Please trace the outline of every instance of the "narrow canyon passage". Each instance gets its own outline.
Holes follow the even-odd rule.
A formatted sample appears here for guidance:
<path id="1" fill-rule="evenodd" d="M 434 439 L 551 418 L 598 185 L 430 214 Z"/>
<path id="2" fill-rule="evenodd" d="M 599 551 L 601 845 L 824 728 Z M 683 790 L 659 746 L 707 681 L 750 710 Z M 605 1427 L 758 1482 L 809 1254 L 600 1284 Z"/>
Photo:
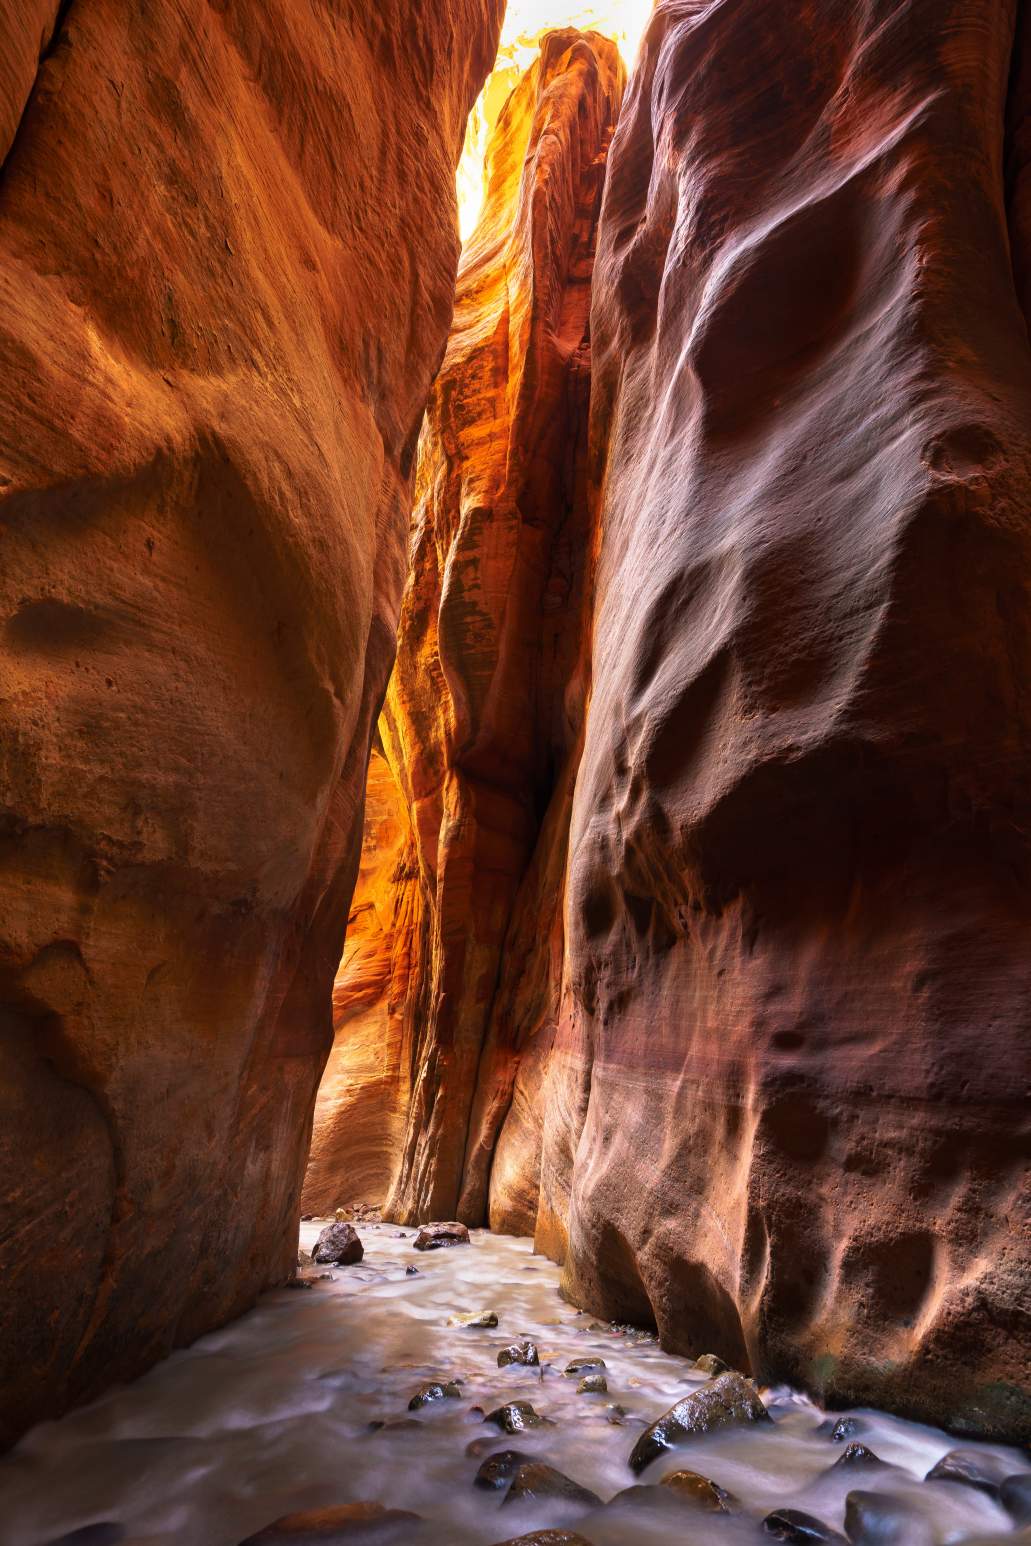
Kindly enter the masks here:
<path id="1" fill-rule="evenodd" d="M 1012 1507 L 1031 1508 L 1031 1467 L 1025 1451 L 970 1442 L 960 1446 L 943 1432 L 863 1409 L 842 1420 L 785 1387 L 760 1391 L 770 1418 L 686 1438 L 635 1473 L 627 1462 L 650 1421 L 705 1384 L 709 1373 L 659 1349 L 654 1336 L 597 1322 L 559 1297 L 557 1267 L 533 1253 L 530 1241 L 473 1231 L 471 1243 L 427 1253 L 415 1250 L 416 1232 L 373 1222 L 358 1227 L 366 1252 L 360 1265 L 303 1268 L 310 1291 L 278 1292 L 243 1319 L 169 1359 L 135 1384 L 34 1433 L 0 1467 L 0 1539 L 13 1542 L 81 1541 L 83 1546 L 235 1546 L 245 1541 L 380 1546 L 487 1546 L 524 1536 L 548 1546 L 757 1546 L 760 1541 L 839 1542 L 848 1505 L 850 1538 L 914 1546 L 1027 1540 L 1031 1531 L 1013 1531 Z M 489 1417 L 513 1403 L 528 1403 L 544 1423 L 506 1435 Z M 714 1480 L 725 1494 L 716 1513 L 711 1493 L 678 1490 L 662 1481 L 685 1470 Z M 562 1475 L 534 1470 L 508 1495 L 517 1466 L 489 1460 L 512 1453 Z M 498 1366 L 507 1348 L 529 1339 L 539 1364 Z M 374 1500 L 385 1506 L 378 1518 L 346 1519 L 346 1505 Z M 266 1531 L 272 1521 L 319 1510 L 323 1518 Z M 422 1390 L 451 1384 L 451 1394 L 410 1409 Z M 302 1228 L 302 1248 L 309 1253 L 324 1225 L 313 1221 Z M 482 1315 L 497 1325 L 455 1325 Z M 601 1374 L 607 1390 L 580 1388 Z M 771 1513 L 785 1533 L 759 1525 Z"/>
<path id="2" fill-rule="evenodd" d="M 0 0 L 0 1412 L 0 1546 L 300 1546 L 619 1546 L 782 1542 L 883 1546 L 1031 1540 L 1031 0 Z"/>

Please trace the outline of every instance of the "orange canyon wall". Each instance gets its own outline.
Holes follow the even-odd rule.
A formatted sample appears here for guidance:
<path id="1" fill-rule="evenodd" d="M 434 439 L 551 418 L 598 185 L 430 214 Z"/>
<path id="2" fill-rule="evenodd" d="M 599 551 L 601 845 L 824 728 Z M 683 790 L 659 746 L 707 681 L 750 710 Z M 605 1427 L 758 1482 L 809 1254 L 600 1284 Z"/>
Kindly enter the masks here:
<path id="1" fill-rule="evenodd" d="M 330 993 L 356 868 L 369 740 L 393 657 L 418 426 L 450 322 L 458 252 L 453 187 L 467 113 L 494 59 L 502 0 L 331 0 L 311 7 L 288 0 L 4 0 L 0 7 L 0 398 L 5 432 L 0 460 L 0 750 L 3 796 L 0 885 L 0 1393 L 0 1442 L 223 1321 L 294 1270 L 298 1200 L 314 1097 L 331 1038 Z"/>
<path id="2" fill-rule="evenodd" d="M 1031 1434 L 1027 1339 L 1031 661 L 1031 353 L 1021 299 L 1028 299 L 1028 30 L 1014 0 L 807 0 L 787 31 L 775 6 L 666 0 L 657 7 L 609 152 L 587 329 L 588 239 L 571 289 L 556 255 L 581 238 L 616 87 L 586 90 L 603 64 L 600 44 L 584 38 L 548 87 L 560 42 L 519 89 L 494 154 L 511 190 L 527 138 L 512 116 L 550 113 L 546 136 L 531 134 L 518 197 L 495 198 L 465 260 L 449 354 L 431 401 L 397 667 L 384 738 L 421 875 L 414 971 L 406 977 L 387 1205 L 400 1220 L 447 1214 L 529 1233 L 564 1265 L 569 1296 L 600 1314 L 657 1322 L 665 1344 L 799 1382 L 829 1401 L 868 1401 L 984 1434 Z M 554 91 L 584 93 L 575 115 L 583 148 L 541 185 L 541 143 L 556 146 Z M 583 418 L 588 367 L 593 375 L 588 449 Z M 536 333 L 532 298 L 553 297 Z"/>

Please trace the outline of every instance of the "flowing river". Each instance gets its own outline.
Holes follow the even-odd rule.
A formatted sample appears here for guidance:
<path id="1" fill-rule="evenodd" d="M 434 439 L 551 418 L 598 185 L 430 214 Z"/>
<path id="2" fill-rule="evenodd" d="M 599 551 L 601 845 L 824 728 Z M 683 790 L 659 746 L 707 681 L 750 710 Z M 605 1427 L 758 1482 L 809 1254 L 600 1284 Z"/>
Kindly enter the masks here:
<path id="1" fill-rule="evenodd" d="M 874 1411 L 856 1411 L 854 1437 L 882 1461 L 835 1466 L 847 1445 L 832 1438 L 826 1412 L 787 1388 L 761 1391 L 774 1419 L 697 1436 L 655 1460 L 638 1479 L 628 1468 L 628 1455 L 645 1427 L 706 1378 L 686 1360 L 663 1353 L 650 1335 L 603 1326 L 559 1298 L 559 1269 L 532 1253 L 531 1242 L 473 1231 L 471 1243 L 425 1254 L 413 1251 L 414 1231 L 387 1224 L 359 1224 L 366 1257 L 357 1267 L 311 1269 L 313 1288 L 269 1293 L 252 1312 L 85 1408 L 34 1429 L 0 1464 L 0 1539 L 4 1546 L 38 1546 L 71 1537 L 76 1546 L 235 1546 L 283 1515 L 368 1500 L 421 1517 L 385 1517 L 351 1533 L 316 1538 L 397 1546 L 492 1546 L 528 1532 L 563 1526 L 597 1546 L 738 1546 L 776 1539 L 761 1524 L 771 1510 L 800 1510 L 842 1533 L 847 1493 L 867 1494 L 863 1541 L 929 1546 L 950 1542 L 1031 1541 L 1031 1527 L 1016 1525 L 994 1489 L 924 1477 L 949 1451 L 961 1446 L 991 1478 L 1031 1472 L 1031 1460 L 1018 1449 L 972 1443 Z M 549 1498 L 517 1502 L 473 1484 L 485 1456 L 508 1447 L 544 1461 L 602 1500 Z M 731 1495 L 734 1514 L 711 1514 L 655 1482 L 684 1467 L 714 1480 Z M 519 1399 L 552 1422 L 509 1438 L 484 1421 L 485 1413 Z M 607 1392 L 580 1392 L 568 1362 L 603 1358 Z M 523 1337 L 537 1343 L 541 1367 L 497 1366 L 498 1351 Z M 409 1412 L 409 1399 L 428 1381 L 460 1381 L 461 1393 Z M 483 1311 L 497 1313 L 497 1328 L 451 1327 L 451 1317 Z M 300 1244 L 310 1252 L 322 1225 L 304 1224 Z M 612 1500 L 638 1483 L 649 1489 Z"/>

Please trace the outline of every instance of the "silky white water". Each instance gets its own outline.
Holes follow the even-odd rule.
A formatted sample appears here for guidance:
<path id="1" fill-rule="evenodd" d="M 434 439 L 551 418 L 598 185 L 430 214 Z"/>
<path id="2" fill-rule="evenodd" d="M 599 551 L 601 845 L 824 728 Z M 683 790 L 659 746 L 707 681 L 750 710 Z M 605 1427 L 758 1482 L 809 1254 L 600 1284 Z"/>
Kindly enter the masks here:
<path id="1" fill-rule="evenodd" d="M 626 1460 L 642 1428 L 703 1380 L 687 1361 L 661 1352 L 654 1340 L 601 1327 L 558 1297 L 559 1270 L 523 1240 L 473 1232 L 472 1244 L 428 1253 L 413 1251 L 414 1232 L 386 1224 L 358 1226 L 367 1253 L 361 1266 L 337 1269 L 311 1289 L 269 1293 L 254 1311 L 85 1408 L 34 1429 L 0 1465 L 0 1541 L 5 1546 L 38 1546 L 104 1520 L 123 1527 L 125 1546 L 233 1546 L 284 1513 L 370 1499 L 423 1515 L 426 1525 L 403 1524 L 376 1540 L 432 1546 L 491 1546 L 532 1529 L 571 1524 L 597 1546 L 666 1542 L 719 1546 L 766 1540 L 757 1521 L 776 1507 L 800 1508 L 841 1531 L 845 1493 L 856 1488 L 891 1494 L 917 1510 L 910 1533 L 914 1546 L 946 1542 L 1031 1541 L 1031 1529 L 1016 1531 L 999 1502 L 962 1484 L 921 1480 L 952 1447 L 975 1448 L 1015 1473 L 1031 1469 L 1021 1451 L 971 1443 L 876 1412 L 862 1412 L 860 1439 L 891 1467 L 861 1474 L 828 1471 L 843 1449 L 818 1430 L 827 1414 L 789 1390 L 763 1391 L 776 1421 L 696 1438 L 651 1465 L 639 1481 L 652 1484 L 669 1471 L 688 1467 L 714 1479 L 736 1497 L 747 1512 L 732 1518 L 697 1513 L 685 1503 L 674 1530 L 643 1506 L 594 1511 L 567 1504 L 502 1505 L 502 1496 L 472 1486 L 481 1459 L 465 1455 L 468 1442 L 481 1436 L 541 1458 L 607 1501 L 635 1482 Z M 556 1424 L 507 1438 L 485 1424 L 480 1414 L 513 1399 L 525 1399 Z M 606 1362 L 609 1394 L 578 1394 L 565 1365 L 596 1353 Z M 462 1379 L 464 1395 L 408 1414 L 407 1403 L 421 1383 L 436 1378 Z M 497 1351 L 522 1336 L 537 1341 L 544 1369 L 497 1366 Z M 495 1310 L 500 1324 L 493 1330 L 449 1328 L 450 1315 Z M 420 1425 L 370 1430 L 369 1423 L 412 1416 Z M 304 1224 L 301 1245 L 310 1251 L 322 1225 Z M 621 1425 L 610 1422 L 614 1402 L 626 1409 Z"/>

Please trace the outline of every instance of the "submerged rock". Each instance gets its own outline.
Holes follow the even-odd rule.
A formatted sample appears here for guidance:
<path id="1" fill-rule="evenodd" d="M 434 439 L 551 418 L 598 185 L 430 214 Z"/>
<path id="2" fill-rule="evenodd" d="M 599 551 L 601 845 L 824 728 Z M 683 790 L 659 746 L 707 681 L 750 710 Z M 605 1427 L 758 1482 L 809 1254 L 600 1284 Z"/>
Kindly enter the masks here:
<path id="1" fill-rule="evenodd" d="M 572 1360 L 567 1365 L 564 1372 L 565 1376 L 573 1376 L 582 1375 L 588 1372 L 603 1370 L 607 1367 L 604 1359 L 600 1357 L 585 1357 Z"/>
<path id="2" fill-rule="evenodd" d="M 607 1393 L 608 1389 L 607 1380 L 603 1373 L 593 1373 L 585 1376 L 578 1382 L 577 1393 Z"/>
<path id="3" fill-rule="evenodd" d="M 335 1507 L 305 1511 L 283 1516 L 242 1542 L 239 1546 L 273 1546 L 280 1542 L 288 1542 L 295 1546 L 314 1546 L 318 1543 L 355 1542 L 355 1546 L 364 1541 L 371 1542 L 379 1538 L 382 1527 L 418 1520 L 420 1516 L 408 1511 L 388 1509 L 381 1503 L 358 1502 Z"/>
<path id="4" fill-rule="evenodd" d="M 999 1500 L 1010 1516 L 1018 1525 L 1031 1523 L 1031 1472 L 1009 1476 L 1000 1486 Z"/>
<path id="5" fill-rule="evenodd" d="M 319 1264 L 352 1265 L 361 1262 L 364 1255 L 363 1245 L 355 1229 L 351 1224 L 341 1221 L 327 1226 L 320 1234 L 312 1254 L 312 1262 Z"/>
<path id="6" fill-rule="evenodd" d="M 483 1311 L 451 1316 L 448 1320 L 448 1327 L 455 1327 L 492 1329 L 498 1327 L 498 1315 L 492 1311 Z"/>
<path id="7" fill-rule="evenodd" d="M 759 1421 L 770 1421 L 768 1412 L 750 1382 L 737 1373 L 731 1372 L 717 1377 L 678 1402 L 641 1435 L 629 1458 L 630 1468 L 638 1475 L 659 1456 L 692 1436 L 728 1426 Z"/>
<path id="8" fill-rule="evenodd" d="M 474 1478 L 474 1485 L 484 1490 L 499 1490 L 508 1486 L 519 1467 L 531 1462 L 533 1457 L 517 1450 L 507 1449 L 489 1455 L 480 1466 Z M 469 1454 L 474 1448 L 471 1444 L 465 1453 Z M 486 1442 L 481 1440 L 474 1443 Z"/>
<path id="9" fill-rule="evenodd" d="M 118 1546 L 126 1537 L 126 1528 L 120 1522 L 105 1521 L 91 1524 L 75 1530 L 47 1543 L 47 1546 Z"/>
<path id="10" fill-rule="evenodd" d="M 677 1470 L 662 1478 L 660 1484 L 668 1489 L 679 1498 L 707 1511 L 728 1513 L 736 1511 L 736 1501 L 731 1494 L 709 1478 L 689 1470 Z"/>
<path id="11" fill-rule="evenodd" d="M 936 1534 L 926 1518 L 904 1500 L 891 1495 L 864 1491 L 848 1493 L 845 1506 L 845 1530 L 849 1541 L 861 1546 L 933 1546 Z"/>
<path id="12" fill-rule="evenodd" d="M 845 1442 L 851 1439 L 864 1430 L 864 1424 L 857 1418 L 850 1416 L 845 1416 L 824 1426 L 828 1427 L 830 1440 L 836 1443 Z"/>
<path id="13" fill-rule="evenodd" d="M 763 1530 L 775 1540 L 790 1543 L 794 1546 L 819 1546 L 823 1543 L 829 1543 L 833 1546 L 847 1546 L 845 1539 L 841 1534 L 813 1516 L 797 1510 L 787 1508 L 770 1513 L 763 1521 Z"/>
<path id="14" fill-rule="evenodd" d="M 538 1414 L 530 1403 L 525 1401 L 509 1402 L 488 1414 L 485 1420 L 492 1423 L 506 1433 L 514 1433 L 539 1426 L 551 1425 L 551 1420 Z"/>
<path id="15" fill-rule="evenodd" d="M 498 1353 L 497 1362 L 499 1368 L 511 1365 L 539 1366 L 539 1354 L 537 1346 L 533 1341 L 527 1339 L 516 1344 L 512 1344 Z"/>
<path id="16" fill-rule="evenodd" d="M 460 1399 L 462 1395 L 460 1384 L 454 1381 L 442 1382 L 430 1382 L 425 1384 L 414 1394 L 409 1403 L 409 1410 L 416 1410 L 422 1407 L 444 1399 Z"/>
<path id="17" fill-rule="evenodd" d="M 833 1471 L 843 1467 L 847 1467 L 885 1464 L 879 1457 L 864 1444 L 856 1442 L 849 1442 L 842 1453 L 829 1469 Z"/>
<path id="18" fill-rule="evenodd" d="M 694 1368 L 710 1377 L 714 1377 L 727 1372 L 732 1372 L 729 1365 L 717 1356 L 711 1353 L 705 1353 L 695 1360 Z"/>
<path id="19" fill-rule="evenodd" d="M 985 1493 L 994 1498 L 998 1496 L 1002 1484 L 1010 1474 L 1009 1464 L 989 1454 L 963 1448 L 950 1451 L 929 1470 L 925 1478 L 927 1482 L 944 1481 L 963 1485 Z"/>
<path id="20" fill-rule="evenodd" d="M 586 1507 L 600 1507 L 602 1500 L 594 1493 L 578 1484 L 563 1473 L 543 1462 L 528 1459 L 515 1471 L 508 1491 L 503 1501 L 503 1506 L 513 1503 L 532 1501 L 558 1501 L 580 1504 Z"/>
<path id="21" fill-rule="evenodd" d="M 559 1529 L 547 1529 L 511 1538 L 497 1546 L 594 1546 L 588 1539 L 577 1533 Z"/>
<path id="22" fill-rule="evenodd" d="M 471 1243 L 468 1228 L 458 1221 L 429 1223 L 420 1228 L 413 1244 L 416 1250 L 425 1251 L 451 1247 Z"/>

